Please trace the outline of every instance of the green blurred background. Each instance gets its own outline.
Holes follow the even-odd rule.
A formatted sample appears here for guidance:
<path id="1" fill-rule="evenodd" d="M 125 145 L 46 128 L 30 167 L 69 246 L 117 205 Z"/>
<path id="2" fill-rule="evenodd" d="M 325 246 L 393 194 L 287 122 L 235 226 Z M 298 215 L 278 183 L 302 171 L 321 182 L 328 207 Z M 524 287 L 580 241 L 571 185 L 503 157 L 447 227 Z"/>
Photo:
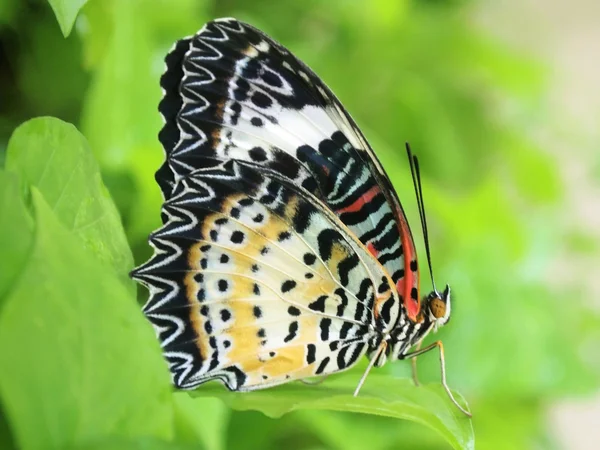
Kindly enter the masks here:
<path id="1" fill-rule="evenodd" d="M 533 26 L 533 17 L 542 24 L 533 1 L 513 6 L 462 0 L 306 0 L 302 1 L 234 0 L 88 0 L 66 40 L 46 0 L 0 0 L 0 163 L 10 134 L 25 119 L 48 114 L 75 124 L 87 138 L 101 166 L 104 180 L 118 206 L 137 263 L 149 257 L 147 234 L 159 225 L 160 192 L 152 177 L 163 156 L 156 136 L 162 123 L 157 112 L 164 55 L 176 39 L 192 34 L 211 18 L 230 16 L 252 23 L 291 49 L 326 81 L 360 125 L 386 167 L 414 225 L 419 224 L 403 146 L 407 140 L 421 159 L 436 279 L 453 287 L 453 319 L 437 336 L 445 343 L 449 384 L 470 400 L 478 448 L 585 448 L 586 442 L 600 442 L 597 426 L 582 440 L 576 426 L 586 420 L 600 422 L 600 408 L 589 402 L 600 386 L 600 320 L 592 284 L 598 246 L 598 195 L 600 162 L 578 113 L 590 123 L 590 109 L 569 107 L 556 92 L 556 66 L 572 61 L 553 57 L 554 51 L 543 39 L 554 31 Z M 295 412 L 275 421 L 257 413 L 224 411 L 219 404 L 207 403 L 206 415 L 221 417 L 211 425 L 220 427 L 220 447 L 204 442 L 206 448 L 259 449 L 424 449 L 447 448 L 442 439 L 424 427 L 388 419 L 319 411 Z M 418 359 L 422 381 L 439 381 L 438 359 L 431 355 Z M 400 362 L 379 370 L 409 376 L 409 364 Z M 586 39 L 574 46 L 585 54 Z M 578 403 L 587 405 L 587 415 L 579 412 Z M 430 282 L 424 274 L 423 291 Z"/>

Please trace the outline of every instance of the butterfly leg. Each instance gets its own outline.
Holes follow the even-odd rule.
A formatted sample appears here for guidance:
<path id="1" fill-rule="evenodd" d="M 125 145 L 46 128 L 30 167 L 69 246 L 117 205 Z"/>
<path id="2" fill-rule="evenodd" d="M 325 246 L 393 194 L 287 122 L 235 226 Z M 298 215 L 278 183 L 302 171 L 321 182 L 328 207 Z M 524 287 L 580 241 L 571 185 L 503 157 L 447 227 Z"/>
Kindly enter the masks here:
<path id="1" fill-rule="evenodd" d="M 365 381 L 367 376 L 377 360 L 382 353 L 385 352 L 388 343 L 387 340 L 382 340 L 382 341 L 376 354 L 373 356 L 368 365 L 360 380 L 358 385 L 354 392 L 353 396 L 356 397 Z"/>
<path id="2" fill-rule="evenodd" d="M 416 356 L 412 358 L 411 359 L 412 376 L 415 386 L 420 386 L 420 383 L 418 379 L 417 364 L 417 358 Z M 421 347 L 422 341 L 420 341 L 417 345 L 416 351 L 419 351 Z"/>
<path id="3" fill-rule="evenodd" d="M 306 385 L 315 386 L 320 384 L 324 381 L 329 377 L 329 374 L 327 374 L 318 379 L 313 381 L 309 381 L 304 379 L 300 379 L 301 382 Z"/>
<path id="4" fill-rule="evenodd" d="M 441 341 L 436 341 L 426 347 L 407 354 L 403 357 L 406 359 L 411 358 L 415 358 L 420 355 L 425 353 L 437 347 L 439 350 L 439 354 L 441 369 L 441 373 L 442 385 L 450 399 L 460 411 L 469 417 L 472 417 L 472 414 L 466 410 L 457 402 L 449 388 L 446 380 L 445 361 L 444 354 L 443 345 Z"/>

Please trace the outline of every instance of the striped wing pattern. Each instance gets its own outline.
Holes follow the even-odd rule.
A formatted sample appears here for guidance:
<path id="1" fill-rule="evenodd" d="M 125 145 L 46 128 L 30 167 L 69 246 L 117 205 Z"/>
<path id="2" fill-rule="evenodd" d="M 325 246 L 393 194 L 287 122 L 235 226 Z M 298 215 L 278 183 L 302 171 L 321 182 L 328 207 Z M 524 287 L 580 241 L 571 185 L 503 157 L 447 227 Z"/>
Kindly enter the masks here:
<path id="1" fill-rule="evenodd" d="M 402 350 L 413 345 L 421 327 L 415 320 L 419 311 L 417 261 L 413 241 L 401 206 L 385 172 L 356 125 L 334 95 L 310 69 L 280 45 L 255 28 L 230 18 L 209 22 L 196 36 L 179 41 L 166 58 L 167 69 L 160 82 L 165 92 L 159 108 L 166 122 L 159 136 L 167 158 L 155 176 L 165 199 L 162 211 L 163 226 L 149 237 L 155 255 L 131 274 L 149 288 L 150 297 L 143 310 L 156 329 L 177 388 L 191 389 L 206 381 L 220 379 L 230 390 L 253 390 L 311 376 L 337 372 L 349 368 L 365 353 L 371 357 L 383 339 L 393 337 Z"/>
<path id="2" fill-rule="evenodd" d="M 410 230 L 398 199 L 384 170 L 355 123 L 331 91 L 314 72 L 282 46 L 255 28 L 233 19 L 224 19 L 208 23 L 196 36 L 178 42 L 167 58 L 167 70 L 161 81 L 165 94 L 160 109 L 166 121 L 160 137 L 167 154 L 166 162 L 156 175 L 166 199 L 178 179 L 197 169 L 231 159 L 255 162 L 285 176 L 321 199 L 359 239 L 387 270 L 395 284 L 409 316 L 414 320 L 419 309 L 418 274 L 416 254 Z"/>
<path id="3" fill-rule="evenodd" d="M 135 272 L 136 278 L 148 286 L 151 296 L 143 311 L 156 327 L 177 386 L 181 388 L 192 388 L 208 380 L 221 379 L 231 390 L 249 390 L 271 386 L 295 379 L 340 371 L 352 366 L 369 348 L 381 341 L 374 328 L 388 329 L 395 316 L 384 322 L 376 304 L 391 311 L 398 301 L 390 278 L 359 241 L 355 240 L 335 215 L 322 208 L 319 201 L 305 191 L 264 169 L 241 162 L 230 160 L 212 168 L 197 170 L 179 181 L 162 208 L 167 222 L 149 239 L 156 251 L 154 257 Z"/>

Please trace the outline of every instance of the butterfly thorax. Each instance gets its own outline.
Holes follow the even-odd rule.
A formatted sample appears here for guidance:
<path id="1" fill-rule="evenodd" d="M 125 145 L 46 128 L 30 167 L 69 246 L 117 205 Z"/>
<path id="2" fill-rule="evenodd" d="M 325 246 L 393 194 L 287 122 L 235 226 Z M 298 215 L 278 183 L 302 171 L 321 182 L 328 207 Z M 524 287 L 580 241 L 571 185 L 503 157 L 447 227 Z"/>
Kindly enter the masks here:
<path id="1" fill-rule="evenodd" d="M 378 354 L 379 347 L 384 340 L 387 341 L 386 351 L 380 355 L 374 365 L 379 367 L 385 364 L 388 359 L 393 360 L 404 359 L 411 349 L 422 341 L 432 329 L 435 333 L 438 328 L 444 325 L 449 321 L 451 312 L 450 293 L 450 289 L 447 285 L 445 289 L 441 294 L 435 290 L 423 298 L 421 302 L 421 308 L 414 321 L 409 318 L 407 314 L 401 314 L 395 327 L 386 335 L 379 336 L 370 342 L 368 354 L 369 359 Z"/>

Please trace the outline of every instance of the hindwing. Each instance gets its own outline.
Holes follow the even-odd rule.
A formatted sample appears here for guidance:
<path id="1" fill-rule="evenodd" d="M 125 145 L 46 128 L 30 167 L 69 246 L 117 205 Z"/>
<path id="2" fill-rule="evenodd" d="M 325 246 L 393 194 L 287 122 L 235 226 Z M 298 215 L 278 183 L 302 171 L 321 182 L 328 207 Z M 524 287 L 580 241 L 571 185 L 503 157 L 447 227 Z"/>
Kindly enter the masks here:
<path id="1" fill-rule="evenodd" d="M 170 365 L 175 385 L 182 388 L 192 388 L 208 380 L 221 379 L 231 390 L 252 390 L 306 377 L 336 372 L 350 367 L 396 323 L 399 299 L 388 274 L 338 218 L 314 196 L 285 178 L 266 169 L 240 161 L 229 160 L 214 167 L 194 171 L 178 181 L 163 207 L 164 224 L 150 239 L 155 255 L 133 273 L 134 277 L 148 286 L 151 295 L 143 311 L 155 327 Z"/>

